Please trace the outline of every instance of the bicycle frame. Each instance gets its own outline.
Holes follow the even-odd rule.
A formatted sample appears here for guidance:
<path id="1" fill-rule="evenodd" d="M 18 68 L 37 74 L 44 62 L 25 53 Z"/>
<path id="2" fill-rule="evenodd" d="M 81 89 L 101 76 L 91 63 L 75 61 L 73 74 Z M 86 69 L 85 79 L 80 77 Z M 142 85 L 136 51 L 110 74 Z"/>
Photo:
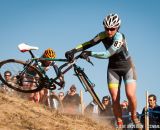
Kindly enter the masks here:
<path id="1" fill-rule="evenodd" d="M 64 59 L 60 59 L 48 58 L 36 58 L 34 54 L 33 54 L 31 50 L 28 51 L 31 56 L 31 60 L 30 58 L 27 62 L 27 65 L 25 66 L 23 71 L 20 73 L 24 74 L 22 73 L 25 72 L 30 65 L 32 65 L 36 66 L 37 69 L 42 73 L 43 77 L 45 80 L 46 82 L 47 80 L 48 85 L 46 86 L 45 87 L 49 89 L 53 89 L 51 87 L 54 83 L 59 86 L 61 87 L 61 85 L 57 80 L 61 75 L 60 76 L 60 72 L 58 72 L 58 76 L 57 76 L 54 78 L 49 78 L 45 71 L 44 70 L 40 65 L 39 62 L 43 60 L 48 61 L 61 61 L 65 62 L 68 60 Z"/>
<path id="2" fill-rule="evenodd" d="M 65 59 L 44 58 L 36 58 L 30 49 L 25 50 L 25 49 L 21 51 L 23 52 L 24 52 L 28 51 L 30 53 L 31 57 L 30 59 L 26 61 L 26 62 L 14 59 L 10 59 L 0 62 L 0 68 L 7 63 L 8 64 L 12 63 L 16 63 L 22 65 L 22 70 L 18 72 L 17 78 L 19 80 L 18 82 L 18 86 L 15 84 L 11 85 L 6 82 L 5 81 L 1 74 L 0 73 L 0 78 L 3 82 L 4 83 L 9 86 L 9 87 L 21 92 L 29 93 L 32 92 L 36 92 L 40 90 L 45 87 L 46 88 L 51 90 L 56 89 L 56 85 L 60 86 L 61 89 L 63 87 L 61 82 L 56 81 L 61 79 L 60 78 L 62 75 L 62 78 L 64 74 L 72 68 L 74 68 L 74 70 L 75 74 L 81 83 L 84 89 L 90 93 L 94 100 L 102 110 L 104 110 L 103 106 L 97 95 L 93 89 L 94 85 L 89 79 L 83 69 L 81 68 L 77 65 L 76 64 L 77 59 L 80 58 L 80 55 L 76 56 L 73 62 L 69 62 Z M 56 77 L 54 78 L 49 78 L 46 73 L 46 72 L 39 63 L 43 60 L 48 61 L 55 61 L 66 62 L 58 68 L 58 73 Z M 21 77 L 27 73 L 28 75 L 29 73 L 31 77 L 34 77 L 34 74 L 27 72 L 33 69 L 40 77 L 40 82 L 34 81 L 32 79 L 25 82 L 32 82 L 37 84 L 37 88 L 33 89 L 23 90 L 21 89 L 21 79 L 24 80 Z M 89 62 L 92 64 L 89 59 L 88 62 Z M 20 88 L 18 88 L 19 86 Z M 64 82 L 63 83 L 64 85 Z"/>
<path id="3" fill-rule="evenodd" d="M 72 63 L 68 63 L 70 62 L 64 64 L 59 67 L 61 74 L 63 74 L 63 75 L 73 67 L 74 69 L 75 74 L 79 80 L 86 92 L 87 90 L 91 95 L 93 98 L 93 99 L 97 104 L 101 110 L 104 110 L 104 108 L 101 102 L 98 97 L 93 88 L 94 88 L 95 84 L 90 81 L 88 77 L 84 71 L 85 70 L 80 67 L 81 66 L 76 65 L 76 61 L 80 56 L 79 54 L 78 57 L 77 55 Z M 90 63 L 90 60 L 89 61 Z M 68 68 L 65 68 L 66 67 Z"/>

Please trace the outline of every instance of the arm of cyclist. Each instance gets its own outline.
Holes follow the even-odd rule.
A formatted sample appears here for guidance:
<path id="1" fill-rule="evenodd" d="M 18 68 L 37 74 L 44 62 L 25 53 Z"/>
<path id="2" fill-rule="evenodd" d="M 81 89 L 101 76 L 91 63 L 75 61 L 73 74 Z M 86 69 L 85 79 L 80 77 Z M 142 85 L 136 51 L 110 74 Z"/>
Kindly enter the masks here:
<path id="1" fill-rule="evenodd" d="M 91 40 L 83 43 L 79 45 L 73 49 L 69 51 L 68 50 L 65 54 L 65 57 L 70 61 L 72 61 L 74 57 L 74 54 L 78 52 L 83 51 L 95 45 L 96 45 L 101 42 L 101 40 L 105 38 L 106 37 L 104 33 L 102 33 L 104 32 L 100 33 Z"/>
<path id="2" fill-rule="evenodd" d="M 108 48 L 109 49 L 104 52 L 98 52 L 88 51 L 84 51 L 81 55 L 81 57 L 86 59 L 87 57 L 88 56 L 89 56 L 101 59 L 106 59 L 115 54 L 122 45 L 122 42 L 120 41 L 115 41 L 112 45 L 112 46 Z"/>
<path id="3" fill-rule="evenodd" d="M 83 51 L 85 52 L 81 54 L 81 57 L 85 58 L 88 56 L 86 55 L 102 59 L 104 59 L 108 58 L 116 53 L 121 47 L 123 43 L 123 36 L 121 34 L 117 34 L 119 35 L 114 38 L 116 39 L 113 39 L 113 44 L 105 51 L 107 52 L 99 52 Z M 105 38 L 106 38 L 106 34 L 103 32 L 99 34 L 95 37 L 95 38 L 88 42 L 86 42 L 78 46 L 70 51 L 66 52 L 66 55 L 65 55 L 68 60 L 71 61 L 72 61 L 73 58 L 75 53 L 81 51 L 85 50 L 99 43 Z"/>
<path id="4" fill-rule="evenodd" d="M 117 50 L 121 50 L 120 49 L 123 44 L 123 36 L 120 34 L 118 34 L 117 37 L 116 36 L 113 40 L 113 44 L 104 52 L 92 52 L 91 51 L 90 56 L 97 58 L 104 59 L 106 59 L 113 55 L 117 52 L 119 51 Z"/>

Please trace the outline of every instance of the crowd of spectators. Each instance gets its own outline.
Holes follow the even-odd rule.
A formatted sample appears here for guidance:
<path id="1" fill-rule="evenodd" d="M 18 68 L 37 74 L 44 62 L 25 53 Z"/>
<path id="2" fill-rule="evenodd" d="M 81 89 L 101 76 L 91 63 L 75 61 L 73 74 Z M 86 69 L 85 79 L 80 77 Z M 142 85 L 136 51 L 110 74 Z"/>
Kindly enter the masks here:
<path id="1" fill-rule="evenodd" d="M 58 109 L 63 106 L 63 112 L 68 113 L 75 114 L 80 113 L 80 106 L 82 102 L 81 103 L 81 98 L 77 91 L 76 85 L 72 84 L 67 92 L 59 91 L 61 92 L 57 93 L 54 91 L 49 90 L 45 88 L 38 92 L 33 93 L 29 94 L 25 94 L 28 96 L 21 96 L 23 97 L 27 97 L 27 99 L 36 103 L 40 103 L 55 109 Z M 151 128 L 154 130 L 160 129 L 160 107 L 157 103 L 157 99 L 156 95 L 152 94 L 151 93 L 148 97 L 148 103 L 149 105 L 147 111 L 145 107 L 143 108 L 142 113 L 136 113 L 139 118 L 143 126 L 143 129 L 145 129 L 145 116 L 146 112 L 148 112 L 149 118 L 149 128 Z M 107 95 L 103 97 L 101 101 L 105 109 L 105 110 L 102 111 L 98 106 L 94 100 L 89 103 L 89 104 L 85 106 L 84 110 L 84 114 L 88 116 L 97 116 L 104 119 L 104 117 L 108 120 L 113 124 L 114 124 L 114 116 L 113 112 L 112 103 L 110 96 L 111 95 Z M 123 118 L 123 122 L 126 129 L 129 128 L 125 126 L 129 126 L 132 122 L 130 116 L 130 106 L 129 101 L 125 100 L 120 104 L 121 106 Z M 13 78 L 15 78 L 10 71 L 5 71 L 4 74 L 5 80 L 9 83 L 13 83 L 15 79 Z M 0 88 L 1 91 L 8 93 L 14 93 L 15 91 L 7 86 L 5 84 L 1 83 Z"/>

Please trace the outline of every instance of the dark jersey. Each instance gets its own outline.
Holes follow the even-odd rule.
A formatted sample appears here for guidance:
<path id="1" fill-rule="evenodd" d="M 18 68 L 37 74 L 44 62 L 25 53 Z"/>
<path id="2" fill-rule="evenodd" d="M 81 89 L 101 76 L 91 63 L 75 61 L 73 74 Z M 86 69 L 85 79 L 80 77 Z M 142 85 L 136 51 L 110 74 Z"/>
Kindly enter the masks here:
<path id="1" fill-rule="evenodd" d="M 154 108 L 150 108 L 150 106 L 148 110 L 149 112 L 149 124 L 152 125 L 159 125 L 160 123 L 160 106 L 156 105 L 158 106 L 155 106 Z M 143 108 L 141 119 L 142 124 L 145 124 L 145 114 L 144 116 L 145 112 L 145 108 Z"/>
<path id="2" fill-rule="evenodd" d="M 106 52 L 92 52 L 91 55 L 93 57 L 105 59 L 105 58 L 109 58 L 109 68 L 118 69 L 126 69 L 126 67 L 129 68 L 131 67 L 130 58 L 128 51 L 128 50 L 124 34 L 118 32 L 111 38 L 109 38 L 105 32 L 101 32 L 95 37 L 91 40 L 80 45 L 75 48 L 79 51 L 85 50 L 89 48 L 102 42 L 105 48 L 106 48 Z"/>
<path id="3" fill-rule="evenodd" d="M 64 98 L 63 100 L 64 106 L 69 106 L 73 105 L 74 106 L 78 106 L 80 103 L 80 98 L 79 94 L 76 93 L 75 95 L 71 95 L 67 94 Z"/>

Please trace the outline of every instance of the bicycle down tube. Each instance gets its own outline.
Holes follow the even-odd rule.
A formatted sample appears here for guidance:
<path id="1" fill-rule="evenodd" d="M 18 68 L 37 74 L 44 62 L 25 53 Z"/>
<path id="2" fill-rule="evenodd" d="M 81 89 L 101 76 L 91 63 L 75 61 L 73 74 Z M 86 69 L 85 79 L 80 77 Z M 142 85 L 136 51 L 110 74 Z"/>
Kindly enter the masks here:
<path id="1" fill-rule="evenodd" d="M 85 90 L 86 91 L 88 91 L 91 95 L 93 99 L 97 104 L 100 108 L 102 110 L 104 110 L 104 108 L 101 102 L 98 97 L 93 88 L 94 84 L 92 83 L 91 82 L 85 73 L 83 69 L 76 65 L 76 60 L 80 57 L 78 54 L 78 57 L 77 55 L 72 63 L 67 62 L 69 63 L 65 63 L 59 67 L 60 71 L 63 75 L 73 67 L 74 69 L 74 71 L 77 77 L 81 83 Z M 68 68 L 65 68 L 66 67 Z"/>
<path id="2" fill-rule="evenodd" d="M 90 93 L 94 100 L 100 108 L 102 110 L 104 110 L 104 108 L 101 102 L 98 97 L 93 88 L 93 86 L 94 88 L 93 83 L 91 83 L 86 75 L 82 69 L 78 68 L 79 69 L 75 69 L 75 71 L 76 75 L 87 92 L 88 91 Z"/>

